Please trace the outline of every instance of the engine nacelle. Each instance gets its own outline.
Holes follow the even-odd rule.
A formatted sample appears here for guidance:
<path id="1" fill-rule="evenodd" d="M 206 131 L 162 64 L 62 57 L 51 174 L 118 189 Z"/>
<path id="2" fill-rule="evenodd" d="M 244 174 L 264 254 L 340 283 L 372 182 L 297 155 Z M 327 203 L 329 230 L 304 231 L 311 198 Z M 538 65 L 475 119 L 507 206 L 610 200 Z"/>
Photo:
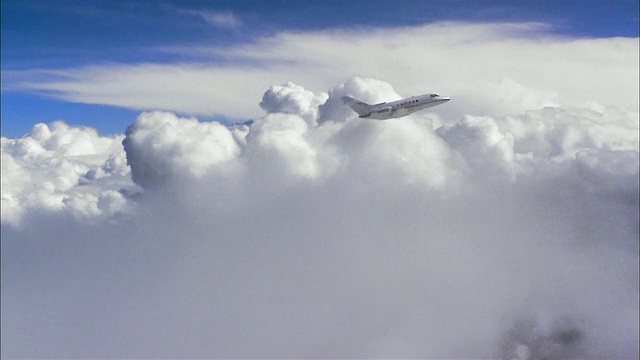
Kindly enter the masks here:
<path id="1" fill-rule="evenodd" d="M 379 114 L 389 113 L 394 109 L 390 106 L 384 106 L 386 107 L 379 108 L 374 111 L 374 113 Z"/>

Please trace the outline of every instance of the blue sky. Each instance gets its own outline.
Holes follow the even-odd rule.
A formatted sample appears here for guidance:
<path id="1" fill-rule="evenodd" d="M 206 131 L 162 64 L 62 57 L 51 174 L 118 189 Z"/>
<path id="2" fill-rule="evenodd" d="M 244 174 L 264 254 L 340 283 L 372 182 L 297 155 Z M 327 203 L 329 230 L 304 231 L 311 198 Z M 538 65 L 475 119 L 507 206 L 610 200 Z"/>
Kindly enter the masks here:
<path id="1" fill-rule="evenodd" d="M 49 91 L 30 91 L 16 87 L 16 75 L 23 71 L 72 69 L 90 66 L 148 63 L 177 64 L 201 60 L 183 52 L 159 51 L 167 48 L 191 46 L 223 48 L 227 46 L 253 42 L 257 39 L 284 31 L 318 31 L 327 29 L 360 27 L 365 28 L 412 26 L 440 21 L 491 22 L 542 22 L 552 25 L 551 33 L 576 37 L 638 37 L 638 1 L 631 1 L 413 1 L 390 2 L 386 1 L 357 2 L 333 1 L 61 1 L 20 1 L 2 0 L 2 136 L 15 137 L 25 134 L 36 123 L 61 119 L 71 124 L 82 124 L 96 128 L 101 134 L 122 133 L 126 127 L 144 107 L 135 109 L 119 106 L 83 104 L 68 98 L 64 100 Z"/>

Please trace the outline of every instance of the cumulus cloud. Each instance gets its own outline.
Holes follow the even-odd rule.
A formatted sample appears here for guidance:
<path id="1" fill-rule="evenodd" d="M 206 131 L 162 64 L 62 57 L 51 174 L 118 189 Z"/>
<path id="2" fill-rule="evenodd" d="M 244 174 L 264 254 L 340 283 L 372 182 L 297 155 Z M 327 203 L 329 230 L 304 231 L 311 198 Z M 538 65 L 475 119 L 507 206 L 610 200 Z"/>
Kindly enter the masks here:
<path id="1" fill-rule="evenodd" d="M 456 101 L 397 120 L 375 121 L 361 119 L 338 100 L 345 93 L 372 102 L 399 97 L 389 82 L 355 76 L 321 94 L 292 83 L 268 87 L 259 105 L 267 112 L 249 125 L 226 126 L 158 111 L 141 113 L 122 137 L 107 138 L 62 124 L 38 125 L 22 139 L 3 139 L 2 298 L 2 353 L 8 357 L 194 357 L 483 358 L 638 358 L 638 113 L 614 108 L 542 107 L 511 115 L 469 115 L 458 118 L 435 114 Z M 142 188 L 136 197 L 118 189 L 133 189 Z M 33 190 L 47 195 L 29 201 Z M 83 216 L 60 217 L 80 210 Z"/>
<path id="2" fill-rule="evenodd" d="M 637 85 L 639 62 L 638 38 L 582 39 L 569 38 L 550 34 L 548 25 L 537 23 L 479 23 L 440 22 L 421 26 L 396 28 L 352 29 L 300 32 L 280 32 L 251 42 L 219 47 L 163 48 L 185 60 L 178 64 L 143 63 L 109 65 L 51 71 L 39 69 L 18 72 L 4 71 L 3 86 L 52 95 L 73 102 L 113 105 L 136 109 L 162 109 L 198 115 L 222 115 L 236 120 L 261 117 L 261 110 L 255 102 L 269 86 L 293 81 L 315 92 L 325 91 L 355 74 L 384 79 L 393 83 L 397 91 L 404 96 L 433 92 L 451 96 L 465 106 L 442 109 L 439 113 L 455 118 L 470 114 L 491 116 L 522 113 L 530 109 L 572 106 L 599 110 L 608 105 L 637 111 L 639 95 Z"/>
<path id="3" fill-rule="evenodd" d="M 133 170 L 132 175 L 133 181 L 147 188 L 153 187 L 157 182 L 164 183 L 174 176 L 201 176 L 214 165 L 226 162 L 234 157 L 241 150 L 230 130 L 219 123 L 201 123 L 194 119 L 182 119 L 172 114 L 159 112 L 141 114 L 132 125 L 127 129 L 126 138 L 123 143 L 124 149 L 127 153 L 127 161 Z"/>
<path id="4" fill-rule="evenodd" d="M 318 117 L 319 106 L 325 103 L 327 99 L 327 95 L 323 93 L 317 95 L 312 92 L 305 89 L 290 82 L 282 86 L 275 85 L 270 87 L 268 91 L 263 96 L 260 107 L 268 113 L 275 113 L 294 114 L 302 116 L 310 125 L 314 125 L 314 121 L 316 121 Z"/>
<path id="5" fill-rule="evenodd" d="M 35 125 L 29 134 L 17 139 L 2 138 L 2 223 L 19 224 L 21 216 L 24 212 L 46 210 L 70 212 L 84 218 L 104 214 L 111 216 L 126 210 L 125 191 L 132 191 L 134 187 L 129 177 L 129 170 L 121 143 L 124 136 L 100 137 L 94 129 L 72 127 L 58 120 L 50 125 L 42 123 Z"/>

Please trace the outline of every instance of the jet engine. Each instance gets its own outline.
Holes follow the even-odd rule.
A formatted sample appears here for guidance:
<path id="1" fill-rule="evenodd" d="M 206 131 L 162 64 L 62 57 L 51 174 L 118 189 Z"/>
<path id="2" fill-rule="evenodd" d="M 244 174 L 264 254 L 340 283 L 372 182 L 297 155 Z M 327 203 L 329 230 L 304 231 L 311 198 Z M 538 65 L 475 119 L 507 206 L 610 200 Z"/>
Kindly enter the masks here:
<path id="1" fill-rule="evenodd" d="M 379 114 L 388 113 L 392 111 L 393 110 L 391 106 L 385 106 L 385 107 L 375 110 L 374 112 Z"/>

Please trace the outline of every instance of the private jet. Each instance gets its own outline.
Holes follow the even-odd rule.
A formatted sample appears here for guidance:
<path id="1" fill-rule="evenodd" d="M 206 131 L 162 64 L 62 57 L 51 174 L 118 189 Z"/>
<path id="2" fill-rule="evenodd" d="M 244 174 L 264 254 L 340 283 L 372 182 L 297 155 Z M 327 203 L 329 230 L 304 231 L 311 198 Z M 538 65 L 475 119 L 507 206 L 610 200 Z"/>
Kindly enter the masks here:
<path id="1" fill-rule="evenodd" d="M 377 104 L 371 105 L 348 96 L 341 97 L 342 101 L 354 110 L 362 118 L 384 120 L 406 116 L 423 109 L 436 106 L 447 102 L 451 99 L 448 97 L 442 97 L 437 94 L 427 94 L 416 96 L 390 102 L 384 102 Z"/>

